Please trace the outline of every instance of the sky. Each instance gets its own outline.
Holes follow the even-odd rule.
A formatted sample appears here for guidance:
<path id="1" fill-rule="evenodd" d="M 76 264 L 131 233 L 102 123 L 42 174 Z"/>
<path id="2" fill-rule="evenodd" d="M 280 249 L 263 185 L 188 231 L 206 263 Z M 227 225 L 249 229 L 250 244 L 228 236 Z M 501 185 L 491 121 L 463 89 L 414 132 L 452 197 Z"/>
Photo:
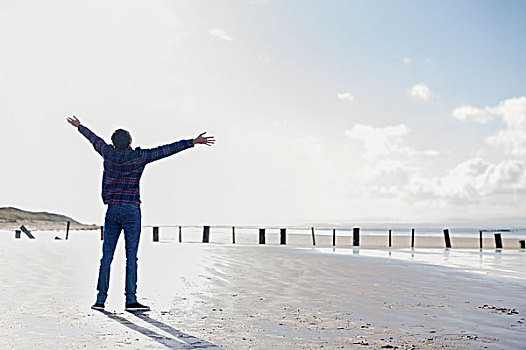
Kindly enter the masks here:
<path id="1" fill-rule="evenodd" d="M 0 164 L 0 205 L 65 214 L 85 223 L 102 223 L 105 209 L 101 199 L 102 160 L 84 137 L 64 121 L 71 114 L 109 143 L 114 129 L 125 128 L 132 133 L 134 147 L 147 148 L 197 136 L 204 130 L 218 139 L 214 147 L 199 146 L 147 166 L 141 184 L 143 224 L 205 225 L 342 223 L 347 224 L 400 222 L 449 224 L 462 223 L 517 225 L 526 224 L 526 20 L 525 1 L 275 1 L 271 0 L 201 1 L 152 0 L 146 1 L 0 0 L 0 145 L 4 159 Z"/>

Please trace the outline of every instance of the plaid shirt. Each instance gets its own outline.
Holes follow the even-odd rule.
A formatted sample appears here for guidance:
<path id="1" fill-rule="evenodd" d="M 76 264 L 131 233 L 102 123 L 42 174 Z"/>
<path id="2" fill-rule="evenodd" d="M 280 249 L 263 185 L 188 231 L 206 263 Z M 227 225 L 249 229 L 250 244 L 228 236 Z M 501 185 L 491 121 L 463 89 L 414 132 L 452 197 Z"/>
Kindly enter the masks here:
<path id="1" fill-rule="evenodd" d="M 134 150 L 130 147 L 124 150 L 117 149 L 107 144 L 99 137 L 86 127 L 80 124 L 77 130 L 91 142 L 94 148 L 104 158 L 104 168 L 102 186 L 102 196 L 104 204 L 113 204 L 140 203 L 140 192 L 139 183 L 146 164 L 169 156 L 188 148 L 193 147 L 193 139 L 183 140 L 169 144 L 150 149 L 142 149 L 138 147 Z"/>

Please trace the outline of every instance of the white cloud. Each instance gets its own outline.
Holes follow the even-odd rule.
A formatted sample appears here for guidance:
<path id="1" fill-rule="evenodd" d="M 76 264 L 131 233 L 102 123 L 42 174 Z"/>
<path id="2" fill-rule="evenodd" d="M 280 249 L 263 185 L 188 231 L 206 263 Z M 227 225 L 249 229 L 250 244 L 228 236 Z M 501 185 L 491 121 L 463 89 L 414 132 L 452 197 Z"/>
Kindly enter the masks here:
<path id="1" fill-rule="evenodd" d="M 362 142 L 365 147 L 365 153 L 363 153 L 363 157 L 368 160 L 377 160 L 383 157 L 383 163 L 388 160 L 391 162 L 402 162 L 399 164 L 408 164 L 412 162 L 414 156 L 436 156 L 440 154 L 437 150 L 424 150 L 426 151 L 417 150 L 408 145 L 405 138 L 410 134 L 410 129 L 404 124 L 393 126 L 380 127 L 376 128 L 372 126 L 360 124 L 355 124 L 351 130 L 346 130 L 344 133 L 348 138 Z M 381 168 L 383 164 L 378 163 L 376 168 Z M 389 167 L 392 168 L 393 164 L 389 164 Z"/>
<path id="2" fill-rule="evenodd" d="M 318 163 L 323 157 L 323 147 L 321 141 L 317 138 L 311 135 L 307 135 L 305 136 L 296 138 L 292 143 L 289 148 L 290 152 L 295 158 L 306 159 L 310 161 L 316 160 Z"/>
<path id="3" fill-rule="evenodd" d="M 351 102 L 353 102 L 355 99 L 354 95 L 349 92 L 342 92 L 344 93 L 339 93 L 337 94 L 337 98 L 341 100 L 347 100 Z"/>
<path id="4" fill-rule="evenodd" d="M 258 56 L 257 55 L 256 60 L 267 63 L 270 62 L 270 57 L 266 56 Z"/>
<path id="5" fill-rule="evenodd" d="M 420 84 L 416 84 L 407 90 L 407 95 L 412 98 L 418 100 L 427 101 L 431 99 L 434 95 L 428 86 L 423 83 L 418 83 Z"/>
<path id="6" fill-rule="evenodd" d="M 407 57 L 406 57 L 402 59 L 403 63 L 407 64 L 411 64 L 412 63 L 412 59 Z"/>
<path id="7" fill-rule="evenodd" d="M 490 145 L 504 150 L 498 159 L 492 161 L 485 159 L 483 150 L 479 151 L 476 156 L 466 159 L 439 176 L 426 176 L 423 168 L 408 173 L 409 179 L 405 184 L 398 182 L 398 197 L 416 205 L 441 210 L 449 210 L 453 213 L 462 208 L 462 213 L 474 215 L 508 215 L 520 212 L 526 191 L 526 162 L 523 157 L 526 153 L 526 96 L 504 100 L 496 107 L 486 107 L 480 108 L 469 106 L 463 106 L 456 109 L 452 113 L 454 117 L 460 120 L 484 123 L 496 118 L 501 118 L 503 126 L 484 140 Z M 376 186 L 383 186 L 382 182 Z"/>
<path id="8" fill-rule="evenodd" d="M 376 128 L 368 125 L 357 124 L 350 130 L 346 130 L 345 135 L 352 140 L 356 140 L 363 144 L 365 149 L 360 153 L 365 163 L 361 164 L 359 174 L 353 174 L 353 186 L 359 185 L 363 190 L 362 195 L 369 198 L 397 199 L 401 201 L 408 192 L 406 188 L 414 176 L 422 172 L 427 159 L 440 155 L 437 150 L 417 150 L 408 143 L 408 137 L 412 131 L 404 124 Z"/>
<path id="9" fill-rule="evenodd" d="M 351 130 L 346 130 L 345 134 L 348 138 L 361 141 L 365 145 L 366 151 L 364 154 L 364 158 L 372 160 L 392 154 L 404 152 L 405 148 L 403 146 L 403 138 L 409 134 L 410 130 L 403 124 L 393 126 L 381 127 L 377 128 L 367 125 L 355 124 Z"/>
<path id="10" fill-rule="evenodd" d="M 486 142 L 494 146 L 503 148 L 506 153 L 518 156 L 522 156 L 526 155 L 526 96 L 509 99 L 501 102 L 498 107 L 491 109 L 494 114 L 500 117 L 505 125 L 505 128 L 500 130 L 486 138 Z"/>
<path id="11" fill-rule="evenodd" d="M 463 106 L 455 109 L 451 114 L 457 119 L 463 121 L 472 121 L 482 123 L 488 122 L 496 117 L 500 117 L 505 127 L 484 139 L 490 145 L 503 148 L 506 153 L 511 155 L 522 156 L 526 155 L 526 95 L 518 98 L 513 98 L 502 101 L 497 107 L 490 107 L 478 108 L 470 106 Z"/>
<path id="12" fill-rule="evenodd" d="M 401 206 L 405 205 L 419 215 L 426 215 L 433 211 L 438 215 L 465 216 L 482 220 L 491 216 L 499 216 L 520 215 L 526 195 L 526 156 L 526 96 L 502 101 L 495 107 L 482 107 L 463 106 L 453 110 L 452 115 L 459 120 L 486 123 L 494 119 L 502 120 L 502 126 L 485 139 L 488 146 L 462 160 L 452 167 L 439 169 L 435 167 L 442 159 L 430 160 L 441 154 L 435 149 L 419 150 L 411 145 L 411 130 L 404 124 L 380 127 L 358 124 L 345 131 L 345 135 L 350 139 L 358 142 L 363 148 L 356 151 L 361 156 L 353 160 L 353 164 L 359 164 L 360 171 L 356 173 L 349 173 L 349 186 L 344 190 L 363 199 L 389 201 Z M 488 153 L 490 145 L 502 150 L 495 159 L 486 158 L 496 153 Z"/>
<path id="13" fill-rule="evenodd" d="M 209 34 L 221 40 L 226 41 L 233 41 L 235 40 L 224 31 L 218 28 L 212 28 L 210 29 L 209 30 Z"/>
<path id="14" fill-rule="evenodd" d="M 427 150 L 423 152 L 424 155 L 429 156 L 436 156 L 440 155 L 440 152 L 436 150 L 434 150 L 430 149 L 432 150 Z"/>
<path id="15" fill-rule="evenodd" d="M 520 160 L 504 160 L 496 164 L 492 164 L 479 157 L 466 160 L 447 172 L 445 176 L 441 177 L 426 178 L 420 175 L 415 175 L 408 186 L 407 189 L 409 193 L 418 197 L 441 198 L 465 201 L 466 202 L 476 202 L 480 201 L 485 197 L 507 193 L 521 191 L 526 191 L 526 165 L 524 161 Z"/>
<path id="16" fill-rule="evenodd" d="M 457 119 L 461 121 L 472 121 L 480 123 L 487 123 L 493 119 L 492 112 L 491 108 L 485 107 L 484 109 L 480 109 L 475 107 L 469 106 L 464 106 L 456 108 L 452 113 L 452 116 Z"/>

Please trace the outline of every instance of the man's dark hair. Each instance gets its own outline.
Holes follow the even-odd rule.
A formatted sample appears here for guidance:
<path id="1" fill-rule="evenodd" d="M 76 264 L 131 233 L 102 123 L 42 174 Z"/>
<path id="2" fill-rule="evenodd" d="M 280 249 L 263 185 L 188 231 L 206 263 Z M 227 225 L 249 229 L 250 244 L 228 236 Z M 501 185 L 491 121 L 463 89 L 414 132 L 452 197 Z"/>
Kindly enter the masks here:
<path id="1" fill-rule="evenodd" d="M 113 144 L 116 149 L 120 149 L 122 150 L 127 149 L 130 145 L 131 137 L 128 131 L 121 129 L 117 129 L 113 134 L 111 138 Z"/>

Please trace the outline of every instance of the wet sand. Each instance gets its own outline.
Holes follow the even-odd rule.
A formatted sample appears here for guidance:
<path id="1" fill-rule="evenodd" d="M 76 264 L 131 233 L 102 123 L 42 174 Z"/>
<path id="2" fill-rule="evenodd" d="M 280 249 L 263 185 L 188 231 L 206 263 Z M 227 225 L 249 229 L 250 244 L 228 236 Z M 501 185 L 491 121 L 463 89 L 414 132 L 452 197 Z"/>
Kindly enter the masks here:
<path id="1" fill-rule="evenodd" d="M 68 241 L 15 239 L 4 235 L 0 243 L 0 306 L 5 310 L 0 321 L 0 336 L 5 347 L 20 349 L 114 348 L 133 349 L 185 349 L 208 348 L 245 349 L 335 349 L 339 348 L 374 349 L 390 348 L 409 349 L 519 349 L 526 340 L 524 321 L 526 284 L 524 280 L 506 279 L 471 273 L 452 268 L 409 261 L 364 256 L 359 254 L 346 255 L 276 246 L 245 246 L 166 243 L 152 243 L 148 234 L 143 237 L 139 257 L 139 299 L 152 307 L 152 311 L 143 316 L 123 312 L 124 262 L 123 240 L 119 242 L 113 266 L 109 298 L 106 305 L 107 314 L 89 309 L 94 300 L 101 242 L 92 236 L 76 234 Z"/>

